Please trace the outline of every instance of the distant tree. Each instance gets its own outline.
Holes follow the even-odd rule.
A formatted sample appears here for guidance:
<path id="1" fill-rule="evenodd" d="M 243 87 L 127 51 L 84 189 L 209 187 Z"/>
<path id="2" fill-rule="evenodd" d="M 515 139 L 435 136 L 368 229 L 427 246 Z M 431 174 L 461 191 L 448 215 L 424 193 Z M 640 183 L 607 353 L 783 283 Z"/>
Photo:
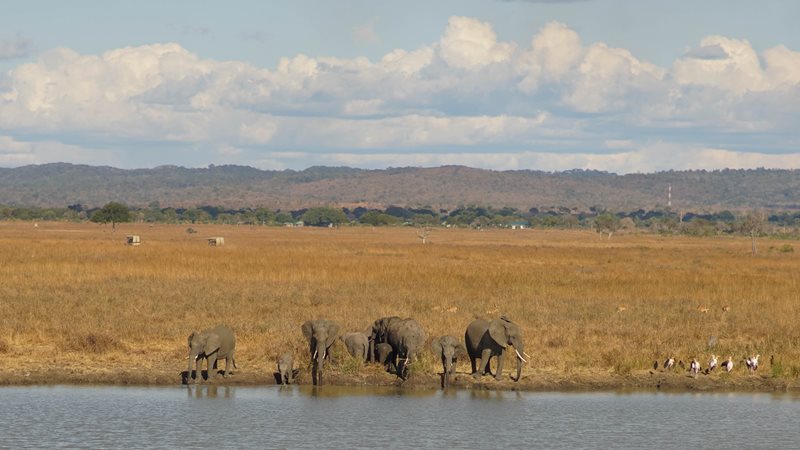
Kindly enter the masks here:
<path id="1" fill-rule="evenodd" d="M 337 225 L 347 221 L 347 217 L 341 209 L 326 207 L 318 207 L 309 209 L 301 215 L 301 219 L 306 225 L 317 226 Z"/>
<path id="2" fill-rule="evenodd" d="M 117 202 L 109 202 L 93 214 L 91 218 L 92 221 L 98 223 L 112 223 L 112 230 L 115 230 L 116 224 L 122 222 L 129 222 L 131 219 L 130 209 L 125 205 Z"/>
<path id="3" fill-rule="evenodd" d="M 745 234 L 750 235 L 751 239 L 751 249 L 752 255 L 757 255 L 757 249 L 756 238 L 763 233 L 765 226 L 765 220 L 762 214 L 756 212 L 752 212 L 747 214 L 740 219 L 738 229 Z"/>
<path id="4" fill-rule="evenodd" d="M 267 225 L 275 220 L 275 214 L 272 210 L 265 208 L 257 208 L 255 211 L 255 216 L 257 221 L 262 225 Z"/>
<path id="5" fill-rule="evenodd" d="M 365 212 L 359 219 L 359 222 L 365 224 L 374 226 L 391 225 L 396 225 L 401 220 L 397 217 L 392 215 L 386 214 L 376 210 Z"/>
<path id="6" fill-rule="evenodd" d="M 287 212 L 283 211 L 281 211 L 276 213 L 274 220 L 277 224 L 282 224 L 294 222 L 292 215 Z"/>
<path id="7" fill-rule="evenodd" d="M 620 225 L 619 218 L 615 215 L 608 212 L 605 212 L 595 217 L 594 223 L 596 231 L 602 235 L 607 234 L 609 240 L 615 231 L 619 230 Z"/>

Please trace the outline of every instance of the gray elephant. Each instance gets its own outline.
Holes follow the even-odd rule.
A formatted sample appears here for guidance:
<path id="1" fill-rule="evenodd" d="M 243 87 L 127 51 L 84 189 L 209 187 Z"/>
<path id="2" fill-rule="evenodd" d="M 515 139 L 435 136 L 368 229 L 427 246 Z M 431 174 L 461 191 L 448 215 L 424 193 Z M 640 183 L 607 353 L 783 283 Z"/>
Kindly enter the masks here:
<path id="1" fill-rule="evenodd" d="M 385 317 L 375 320 L 371 327 L 368 330 L 369 334 L 369 340 L 368 361 L 371 362 L 375 361 L 377 354 L 376 349 L 376 345 L 387 342 L 388 329 L 392 324 L 404 320 L 397 316 L 388 316 L 390 317 Z"/>
<path id="2" fill-rule="evenodd" d="M 315 385 L 323 385 L 323 370 L 324 360 L 329 357 L 329 349 L 335 342 L 338 336 L 339 330 L 339 325 L 335 322 L 330 320 L 321 319 L 305 322 L 301 327 L 304 336 L 309 343 L 312 362 L 312 383 Z"/>
<path id="3" fill-rule="evenodd" d="M 520 380 L 522 365 L 526 361 L 523 356 L 524 352 L 522 336 L 519 327 L 504 316 L 490 321 L 479 318 L 468 325 L 465 334 L 466 347 L 472 367 L 472 376 L 479 379 L 483 374 L 491 374 L 489 367 L 489 360 L 494 356 L 498 356 L 498 361 L 495 377 L 498 381 L 502 375 L 505 350 L 508 345 L 513 345 L 517 358 L 517 372 L 515 382 Z M 476 366 L 476 360 L 481 361 Z"/>
<path id="4" fill-rule="evenodd" d="M 454 374 L 458 358 L 465 358 L 468 356 L 466 348 L 464 344 L 458 341 L 458 339 L 452 336 L 443 336 L 438 338 L 434 338 L 431 343 L 431 351 L 441 360 L 443 368 L 442 383 L 443 389 L 449 386 L 450 379 Z"/>
<path id="5" fill-rule="evenodd" d="M 293 384 L 293 375 L 294 365 L 293 356 L 290 352 L 286 352 L 281 355 L 278 359 L 277 365 L 278 367 L 278 372 L 280 375 L 281 385 Z"/>
<path id="6" fill-rule="evenodd" d="M 191 333 L 188 338 L 189 354 L 189 359 L 187 375 L 187 382 L 192 380 L 192 368 L 193 362 L 196 362 L 196 376 L 195 381 L 201 377 L 202 361 L 203 359 L 207 360 L 207 372 L 209 380 L 215 377 L 216 373 L 216 364 L 218 360 L 225 359 L 225 370 L 223 373 L 223 378 L 232 372 L 232 367 L 236 367 L 235 362 L 235 336 L 234 332 L 230 327 L 223 325 L 218 325 L 216 327 L 198 332 Z"/>
<path id="7" fill-rule="evenodd" d="M 341 338 L 351 356 L 358 358 L 363 361 L 367 359 L 369 348 L 369 339 L 365 333 L 359 332 L 350 332 L 352 333 L 347 333 L 341 336 Z"/>
<path id="8" fill-rule="evenodd" d="M 388 326 L 386 338 L 393 350 L 390 360 L 392 364 L 396 367 L 396 374 L 403 380 L 407 379 L 409 370 L 409 366 L 417 357 L 424 345 L 427 338 L 426 334 L 420 324 L 414 319 L 409 318 L 394 321 Z"/>
<path id="9" fill-rule="evenodd" d="M 375 350 L 377 362 L 384 365 L 385 369 L 392 372 L 396 372 L 396 369 L 391 361 L 394 360 L 392 346 L 389 344 L 384 342 L 375 345 Z"/>

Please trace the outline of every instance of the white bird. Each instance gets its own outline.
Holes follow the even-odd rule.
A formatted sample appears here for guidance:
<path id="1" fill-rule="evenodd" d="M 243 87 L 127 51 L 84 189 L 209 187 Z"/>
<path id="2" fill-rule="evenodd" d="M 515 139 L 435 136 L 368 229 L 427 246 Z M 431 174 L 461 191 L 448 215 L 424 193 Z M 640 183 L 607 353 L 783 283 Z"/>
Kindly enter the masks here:
<path id="1" fill-rule="evenodd" d="M 758 360 L 760 356 L 760 354 L 756 354 L 758 355 L 752 356 L 747 358 L 745 362 L 748 369 L 751 373 L 755 372 L 757 370 L 758 366 Z"/>
<path id="2" fill-rule="evenodd" d="M 732 356 L 729 356 L 728 359 L 721 364 L 722 368 L 724 368 L 728 373 L 732 371 L 733 367 L 734 364 L 732 360 Z"/>
<path id="3" fill-rule="evenodd" d="M 693 358 L 690 364 L 690 371 L 696 378 L 700 370 L 700 365 L 696 358 Z"/>
<path id="4" fill-rule="evenodd" d="M 673 368 L 675 364 L 675 360 L 674 357 L 670 356 L 669 358 L 665 360 L 663 366 L 665 370 L 669 370 Z"/>
<path id="5" fill-rule="evenodd" d="M 710 359 L 709 362 L 708 371 L 711 372 L 717 367 L 718 363 L 718 359 L 716 355 L 712 354 Z"/>

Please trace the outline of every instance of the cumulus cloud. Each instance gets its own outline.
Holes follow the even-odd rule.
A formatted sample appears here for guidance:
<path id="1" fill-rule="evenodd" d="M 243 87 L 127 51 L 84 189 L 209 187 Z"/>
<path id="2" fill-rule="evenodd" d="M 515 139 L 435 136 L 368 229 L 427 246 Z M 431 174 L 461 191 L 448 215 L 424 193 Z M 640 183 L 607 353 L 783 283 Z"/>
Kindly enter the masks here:
<path id="1" fill-rule="evenodd" d="M 494 168 L 535 168 L 546 169 L 593 168 L 619 172 L 688 168 L 767 166 L 799 167 L 796 124 L 800 121 L 800 52 L 779 45 L 759 52 L 747 41 L 719 36 L 705 38 L 668 67 L 659 67 L 623 49 L 600 42 L 586 43 L 568 25 L 552 21 L 534 34 L 526 45 L 500 41 L 491 24 L 473 18 L 451 17 L 438 40 L 414 49 L 395 49 L 376 59 L 286 55 L 274 67 L 262 68 L 245 62 L 204 59 L 172 42 L 114 49 L 100 54 L 81 54 L 66 48 L 50 49 L 36 60 L 13 67 L 0 82 L 0 165 L 62 160 L 95 161 L 121 166 L 133 160 L 196 166 L 224 162 L 274 168 L 300 168 L 316 164 L 345 164 L 357 166 L 463 164 Z M 156 149 L 138 151 L 138 159 L 130 157 L 129 148 Z"/>

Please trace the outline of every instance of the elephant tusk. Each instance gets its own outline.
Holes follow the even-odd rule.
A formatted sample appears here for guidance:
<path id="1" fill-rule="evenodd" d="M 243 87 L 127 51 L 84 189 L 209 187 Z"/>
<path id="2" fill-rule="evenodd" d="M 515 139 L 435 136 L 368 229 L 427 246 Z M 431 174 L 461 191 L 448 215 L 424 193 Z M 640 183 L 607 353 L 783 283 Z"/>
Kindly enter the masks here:
<path id="1" fill-rule="evenodd" d="M 529 356 L 526 352 L 523 351 L 523 353 L 522 351 L 523 355 L 529 358 L 530 358 L 530 354 Z"/>
<path id="2" fill-rule="evenodd" d="M 520 360 L 521 360 L 525 363 L 527 363 L 527 360 L 521 355 L 519 351 L 515 349 L 515 351 Z"/>
<path id="3" fill-rule="evenodd" d="M 317 350 L 315 350 L 313 355 L 312 358 L 312 359 L 316 359 L 317 354 Z"/>

